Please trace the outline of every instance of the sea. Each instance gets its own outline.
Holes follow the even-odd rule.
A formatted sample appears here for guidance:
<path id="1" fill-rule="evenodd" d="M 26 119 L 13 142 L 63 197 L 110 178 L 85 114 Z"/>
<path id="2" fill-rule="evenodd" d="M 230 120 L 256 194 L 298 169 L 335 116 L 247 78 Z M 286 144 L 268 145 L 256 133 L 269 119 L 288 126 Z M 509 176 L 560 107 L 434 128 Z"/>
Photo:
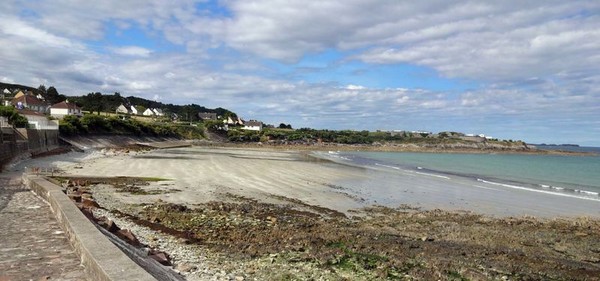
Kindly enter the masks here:
<path id="1" fill-rule="evenodd" d="M 476 154 L 430 153 L 386 152 L 339 152 L 329 151 L 329 158 L 350 165 L 385 170 L 403 170 L 421 174 L 442 177 L 459 177 L 477 181 L 483 183 L 519 189 L 527 189 L 547 193 L 600 201 L 600 147 L 593 147 L 552 146 L 547 149 L 555 149 L 597 153 L 590 156 L 513 154 Z"/>

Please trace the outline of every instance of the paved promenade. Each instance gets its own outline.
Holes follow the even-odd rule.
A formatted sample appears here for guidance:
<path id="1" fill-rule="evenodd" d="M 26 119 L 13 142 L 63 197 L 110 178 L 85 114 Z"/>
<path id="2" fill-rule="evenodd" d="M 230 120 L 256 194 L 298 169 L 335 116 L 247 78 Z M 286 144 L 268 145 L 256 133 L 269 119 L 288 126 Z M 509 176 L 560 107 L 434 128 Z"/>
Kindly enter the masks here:
<path id="1" fill-rule="evenodd" d="M 27 188 L 21 185 L 19 173 L 0 173 L 0 281 L 35 280 L 87 280 L 84 270 L 80 263 L 79 257 L 75 253 L 53 215 L 47 203 L 35 195 Z"/>

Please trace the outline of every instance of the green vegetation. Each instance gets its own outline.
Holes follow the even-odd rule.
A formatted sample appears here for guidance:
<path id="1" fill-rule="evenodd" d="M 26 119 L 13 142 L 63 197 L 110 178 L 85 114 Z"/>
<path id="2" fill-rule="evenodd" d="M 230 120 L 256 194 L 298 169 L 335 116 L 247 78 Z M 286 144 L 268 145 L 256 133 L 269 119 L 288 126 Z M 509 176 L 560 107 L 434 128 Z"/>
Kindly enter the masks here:
<path id="1" fill-rule="evenodd" d="M 67 96 L 60 94 L 54 86 L 46 87 L 45 85 L 41 85 L 37 88 L 16 84 L 0 83 L 0 88 L 17 89 L 24 91 L 31 91 L 36 95 L 40 95 L 51 104 L 55 104 L 67 100 L 75 103 L 85 111 L 100 113 L 104 112 L 115 113 L 118 106 L 122 104 L 128 106 L 132 105 L 136 107 L 140 116 L 146 108 L 154 108 L 161 109 L 165 115 L 165 119 L 171 120 L 171 117 L 176 116 L 178 120 L 193 122 L 200 121 L 197 113 L 204 112 L 215 113 L 223 118 L 231 116 L 237 116 L 235 113 L 223 108 L 210 109 L 196 104 L 183 105 L 165 104 L 160 102 L 132 96 L 126 97 L 117 92 L 113 94 L 103 94 L 99 92 L 95 92 L 80 96 Z"/>
<path id="2" fill-rule="evenodd" d="M 326 143 L 351 144 L 366 145 L 381 143 L 386 143 L 436 145 L 448 145 L 464 143 L 476 143 L 480 141 L 462 139 L 464 134 L 453 132 L 442 132 L 437 134 L 433 134 L 421 132 L 412 132 L 402 131 L 398 132 L 380 131 L 372 132 L 364 130 L 363 131 L 343 130 L 338 131 L 334 130 L 319 130 L 307 128 L 303 128 L 296 130 L 290 129 L 270 128 L 266 128 L 261 131 L 256 131 L 244 130 L 238 127 L 230 127 L 227 136 L 228 140 L 234 142 L 271 142 L 283 144 L 303 144 Z M 504 146 L 513 146 L 517 147 L 525 144 L 521 141 L 500 141 L 496 139 L 483 140 L 489 144 L 496 144 Z M 214 130 L 214 127 L 206 127 L 210 130 Z"/>
<path id="3" fill-rule="evenodd" d="M 337 267 L 341 269 L 352 271 L 372 270 L 374 269 L 383 262 L 390 260 L 388 258 L 383 256 L 367 253 L 358 252 L 348 247 L 342 242 L 336 242 L 331 244 L 328 246 L 335 248 L 340 249 L 342 253 L 335 258 L 331 259 L 326 262 L 327 265 Z"/>
<path id="4" fill-rule="evenodd" d="M 365 130 L 361 131 L 343 130 L 339 131 L 331 130 L 319 130 L 306 128 L 302 128 L 297 130 L 272 128 L 268 128 L 261 131 L 251 131 L 232 129 L 228 131 L 227 136 L 230 141 L 237 142 L 275 141 L 284 142 L 323 142 L 347 144 L 372 144 L 376 142 L 398 142 L 409 141 L 414 142 L 426 138 L 419 134 L 415 135 L 411 133 L 372 132 Z M 438 138 L 427 138 L 428 142 L 437 141 L 444 141 Z"/>
<path id="5" fill-rule="evenodd" d="M 132 96 L 124 97 L 118 92 L 111 95 L 94 92 L 83 96 L 73 97 L 69 97 L 69 100 L 76 103 L 81 106 L 83 111 L 95 112 L 99 114 L 102 112 L 109 112 L 114 113 L 119 105 L 123 104 L 127 106 L 134 105 L 140 115 L 146 108 L 155 108 L 162 109 L 167 119 L 171 119 L 170 116 L 177 116 L 179 120 L 191 122 L 195 122 L 200 121 L 197 113 L 204 112 L 214 113 L 225 118 L 229 116 L 236 116 L 236 114 L 226 109 L 222 108 L 210 109 L 196 104 L 182 105 L 164 104 L 160 102 L 154 101 Z"/>
<path id="6" fill-rule="evenodd" d="M 9 124 L 10 124 L 18 128 L 23 128 L 27 127 L 28 123 L 28 120 L 23 116 L 19 114 L 17 110 L 13 107 L 9 106 L 0 106 L 0 116 L 6 117 L 8 120 Z"/>
<path id="7" fill-rule="evenodd" d="M 150 123 L 138 121 L 134 119 L 123 119 L 117 116 L 109 116 L 111 117 L 90 114 L 86 114 L 81 119 L 74 116 L 66 116 L 61 120 L 59 125 L 60 133 L 64 135 L 95 134 L 110 134 L 125 135 L 146 136 L 169 137 L 178 137 L 188 139 L 196 139 L 204 137 L 204 128 L 201 124 L 191 125 L 187 125 L 172 123 Z"/>

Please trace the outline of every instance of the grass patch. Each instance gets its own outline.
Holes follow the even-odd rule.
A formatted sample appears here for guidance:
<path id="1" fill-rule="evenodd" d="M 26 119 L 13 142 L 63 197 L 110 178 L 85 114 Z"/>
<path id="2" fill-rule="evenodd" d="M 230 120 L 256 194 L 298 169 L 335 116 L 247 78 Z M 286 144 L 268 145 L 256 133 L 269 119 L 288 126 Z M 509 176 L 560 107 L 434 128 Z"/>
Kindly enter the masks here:
<path id="1" fill-rule="evenodd" d="M 465 277 L 460 273 L 458 271 L 450 270 L 452 271 L 448 271 L 447 274 L 448 280 L 457 281 L 468 281 L 471 280 Z"/>
<path id="2" fill-rule="evenodd" d="M 379 265 L 390 260 L 387 257 L 379 255 L 367 253 L 359 252 L 353 250 L 349 248 L 345 242 L 338 241 L 328 244 L 329 247 L 338 249 L 342 251 L 342 254 L 335 257 L 327 262 L 327 265 L 336 267 L 345 270 L 356 271 L 371 270 L 376 269 Z"/>

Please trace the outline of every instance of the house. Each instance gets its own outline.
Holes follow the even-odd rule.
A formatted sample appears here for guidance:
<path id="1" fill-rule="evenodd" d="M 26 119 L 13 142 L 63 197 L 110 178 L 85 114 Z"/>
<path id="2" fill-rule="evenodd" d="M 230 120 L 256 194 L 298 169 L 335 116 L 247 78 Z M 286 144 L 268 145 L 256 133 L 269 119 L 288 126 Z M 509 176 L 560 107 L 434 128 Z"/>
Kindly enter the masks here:
<path id="1" fill-rule="evenodd" d="M 1 94 L 1 96 L 0 94 L 1 100 L 0 105 L 5 106 L 9 106 L 11 105 L 10 101 L 12 100 L 12 92 L 9 90 L 5 88 Z"/>
<path id="2" fill-rule="evenodd" d="M 227 125 L 244 125 L 244 121 L 241 119 L 237 117 L 230 117 L 232 116 L 228 117 L 222 121 Z"/>
<path id="3" fill-rule="evenodd" d="M 70 115 L 80 116 L 82 115 L 81 110 L 75 103 L 71 103 L 67 100 L 62 102 L 55 104 L 50 107 L 50 115 L 57 118 L 61 119 L 65 116 Z"/>
<path id="4" fill-rule="evenodd" d="M 13 98 L 11 102 L 11 104 L 17 108 L 18 109 L 27 109 L 35 111 L 42 113 L 46 112 L 48 107 L 46 103 L 32 95 L 21 95 L 21 96 Z"/>
<path id="5" fill-rule="evenodd" d="M 153 110 L 157 116 L 164 116 L 164 114 L 162 110 L 157 108 L 154 108 Z"/>
<path id="6" fill-rule="evenodd" d="M 259 121 L 254 120 L 250 120 L 250 121 L 245 122 L 243 129 L 246 130 L 261 131 L 263 127 L 263 123 Z"/>
<path id="7" fill-rule="evenodd" d="M 30 128 L 40 130 L 58 130 L 58 120 L 49 120 L 47 116 L 37 111 L 26 109 L 21 109 L 17 111 L 26 118 L 27 118 Z"/>
<path id="8" fill-rule="evenodd" d="M 15 92 L 13 92 L 14 94 L 14 98 L 18 98 L 27 95 L 24 92 L 19 89 Z"/>
<path id="9" fill-rule="evenodd" d="M 142 115 L 147 116 L 151 116 L 156 115 L 156 113 L 153 109 L 149 108 L 147 108 L 142 114 Z"/>
<path id="10" fill-rule="evenodd" d="M 136 114 L 138 114 L 138 110 L 134 107 L 136 106 L 131 105 L 130 108 L 130 114 L 138 115 Z"/>
<path id="11" fill-rule="evenodd" d="M 130 109 L 127 109 L 129 108 L 122 104 L 118 106 L 116 110 L 116 113 L 131 114 L 131 113 Z"/>
<path id="12" fill-rule="evenodd" d="M 199 114 L 198 112 L 198 117 L 202 120 L 217 120 L 217 114 L 215 113 L 204 112 L 200 112 Z"/>
<path id="13" fill-rule="evenodd" d="M 147 108 L 142 114 L 142 115 L 147 116 L 164 116 L 164 114 L 161 109 L 151 108 Z"/>

